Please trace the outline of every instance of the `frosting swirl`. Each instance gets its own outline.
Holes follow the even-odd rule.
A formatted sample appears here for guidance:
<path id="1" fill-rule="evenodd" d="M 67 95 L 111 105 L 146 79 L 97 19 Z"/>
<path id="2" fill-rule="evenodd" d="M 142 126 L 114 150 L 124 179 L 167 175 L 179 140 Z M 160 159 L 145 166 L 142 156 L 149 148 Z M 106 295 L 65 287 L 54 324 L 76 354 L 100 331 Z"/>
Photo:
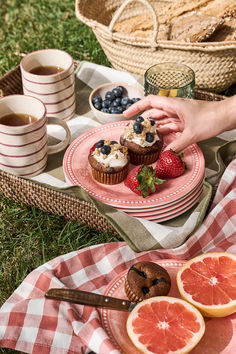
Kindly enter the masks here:
<path id="1" fill-rule="evenodd" d="M 104 153 L 102 147 L 96 148 L 95 149 L 92 154 L 95 159 L 106 167 L 114 167 L 112 168 L 119 167 L 124 167 L 128 162 L 128 150 L 126 147 L 122 146 L 118 143 L 114 144 L 114 142 L 112 145 L 110 140 L 104 140 L 104 143 L 103 148 L 104 146 L 108 146 L 110 147 L 110 151 L 108 154 Z"/>
<path id="2" fill-rule="evenodd" d="M 128 141 L 135 143 L 140 146 L 143 147 L 149 147 L 153 145 L 158 141 L 160 140 L 159 136 L 157 132 L 156 126 L 155 124 L 153 125 L 151 124 L 151 120 L 148 118 L 144 118 L 142 122 L 138 123 L 142 125 L 142 129 L 141 133 L 137 133 L 134 131 L 134 127 L 135 121 L 131 121 L 129 125 L 124 129 L 123 137 Z M 149 142 L 146 138 L 148 132 L 153 134 L 153 141 Z"/>

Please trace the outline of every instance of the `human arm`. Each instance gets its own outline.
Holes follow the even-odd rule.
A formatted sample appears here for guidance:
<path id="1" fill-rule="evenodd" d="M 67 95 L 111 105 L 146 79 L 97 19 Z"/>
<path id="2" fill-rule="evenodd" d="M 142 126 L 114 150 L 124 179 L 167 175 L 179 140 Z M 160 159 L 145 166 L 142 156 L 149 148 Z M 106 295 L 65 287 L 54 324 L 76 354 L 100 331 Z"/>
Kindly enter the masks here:
<path id="1" fill-rule="evenodd" d="M 216 136 L 222 132 L 236 128 L 236 95 L 221 101 L 204 101 L 181 98 L 174 98 L 150 95 L 134 104 L 122 114 L 128 118 L 141 112 L 143 117 L 151 117 L 155 119 L 158 129 L 161 134 L 165 135 L 171 132 L 183 132 L 167 147 L 172 149 L 178 153 L 182 151 L 191 144 Z"/>

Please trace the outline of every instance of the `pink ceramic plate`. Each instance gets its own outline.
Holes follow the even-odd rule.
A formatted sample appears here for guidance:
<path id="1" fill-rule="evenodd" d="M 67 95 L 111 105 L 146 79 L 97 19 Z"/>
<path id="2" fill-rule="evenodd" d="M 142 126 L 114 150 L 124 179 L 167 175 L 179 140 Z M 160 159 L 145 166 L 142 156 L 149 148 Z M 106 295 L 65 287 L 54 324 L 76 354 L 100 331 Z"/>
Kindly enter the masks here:
<path id="1" fill-rule="evenodd" d="M 188 210 L 193 206 L 194 206 L 196 202 L 200 199 L 203 190 L 199 190 L 195 196 L 190 200 L 185 203 L 181 206 L 177 207 L 176 209 L 170 210 L 168 209 L 164 212 L 159 213 L 158 211 L 154 211 L 153 213 L 146 212 L 137 214 L 128 212 L 126 213 L 130 215 L 136 217 L 144 218 L 149 220 L 154 221 L 162 222 L 180 215 L 181 214 Z"/>
<path id="2" fill-rule="evenodd" d="M 191 194 L 177 202 L 159 209 L 149 208 L 143 210 L 137 209 L 129 210 L 131 209 L 116 208 L 123 211 L 131 215 L 139 216 L 156 215 L 160 215 L 165 213 L 168 212 L 174 211 L 179 209 L 183 206 L 192 201 L 199 192 L 203 190 L 203 185 L 199 185 Z"/>
<path id="3" fill-rule="evenodd" d="M 144 218 L 151 221 L 156 222 L 163 222 L 174 218 L 184 213 L 194 206 L 199 200 L 201 197 L 201 190 L 196 197 L 190 202 L 185 205 L 181 208 L 175 211 L 168 212 L 164 214 L 151 216 L 139 216 L 140 218 Z"/>
<path id="4" fill-rule="evenodd" d="M 236 344 L 236 313 L 225 318 L 205 319 L 206 325 L 206 330 L 204 336 L 195 348 L 191 352 L 191 354 L 231 354 L 235 352 Z M 126 323 L 129 312 L 103 309 L 101 311 L 102 324 L 108 335 L 113 343 L 121 353 L 130 354 L 136 354 L 141 353 L 133 345 L 128 336 L 126 329 Z M 176 275 L 179 268 L 186 262 L 181 260 L 168 260 L 161 260 L 155 261 L 167 270 L 172 280 L 169 296 L 181 298 L 176 283 Z M 110 283 L 105 290 L 104 295 L 127 299 L 124 289 L 124 283 L 127 272 L 126 270 L 115 278 Z"/>
<path id="5" fill-rule="evenodd" d="M 64 157 L 63 164 L 63 169 L 67 183 L 71 185 L 79 185 L 93 197 L 105 203 L 116 207 L 131 208 L 142 208 L 152 206 L 168 204 L 188 193 L 196 186 L 202 178 L 204 173 L 204 160 L 203 155 L 199 147 L 194 144 L 185 149 L 184 154 L 184 159 L 188 167 L 185 173 L 180 177 L 166 181 L 163 185 L 160 185 L 158 193 L 152 195 L 144 199 L 132 192 L 122 183 L 115 185 L 106 185 L 99 183 L 93 179 L 88 161 L 88 156 L 89 150 L 98 140 L 103 139 L 118 140 L 128 122 L 126 121 L 121 121 L 99 126 L 90 130 L 74 140 L 67 150 Z M 165 137 L 165 144 L 169 144 L 172 140 L 176 138 L 176 133 L 172 133 Z M 130 165 L 131 170 L 134 166 Z"/>
<path id="6" fill-rule="evenodd" d="M 184 213 L 191 208 L 198 202 L 201 197 L 202 191 L 200 190 L 193 200 L 192 200 L 176 210 L 170 211 L 171 212 L 168 211 L 165 213 L 158 214 L 145 216 L 146 215 L 136 215 L 132 214 L 132 216 L 142 218 L 155 222 L 163 222 L 174 218 Z"/>
<path id="7" fill-rule="evenodd" d="M 161 212 L 162 209 L 167 209 L 168 207 L 168 210 L 176 207 L 176 205 L 180 204 L 183 200 L 188 198 L 203 186 L 203 179 L 199 181 L 199 182 L 193 189 L 179 198 L 167 204 L 166 203 L 162 205 L 149 206 L 145 207 L 145 205 L 142 209 L 142 207 L 135 208 L 137 207 L 130 208 L 126 208 L 128 209 L 121 207 L 122 208 L 116 207 L 123 210 L 121 211 L 130 212 L 140 212 L 153 211 L 157 211 L 157 210 Z"/>

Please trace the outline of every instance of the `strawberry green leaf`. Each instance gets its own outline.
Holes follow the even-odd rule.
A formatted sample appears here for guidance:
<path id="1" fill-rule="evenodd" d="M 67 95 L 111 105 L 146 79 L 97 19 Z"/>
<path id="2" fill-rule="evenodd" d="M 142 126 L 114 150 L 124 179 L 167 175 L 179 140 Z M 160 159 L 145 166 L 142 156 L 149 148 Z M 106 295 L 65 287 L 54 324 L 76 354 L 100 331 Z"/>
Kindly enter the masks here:
<path id="1" fill-rule="evenodd" d="M 148 166 L 142 165 L 139 171 L 137 172 L 136 177 L 139 184 L 140 185 L 136 189 L 142 191 L 141 195 L 145 198 L 152 193 L 154 193 L 156 190 L 157 185 L 161 184 L 165 181 L 156 177 L 156 170 L 152 166 Z"/>

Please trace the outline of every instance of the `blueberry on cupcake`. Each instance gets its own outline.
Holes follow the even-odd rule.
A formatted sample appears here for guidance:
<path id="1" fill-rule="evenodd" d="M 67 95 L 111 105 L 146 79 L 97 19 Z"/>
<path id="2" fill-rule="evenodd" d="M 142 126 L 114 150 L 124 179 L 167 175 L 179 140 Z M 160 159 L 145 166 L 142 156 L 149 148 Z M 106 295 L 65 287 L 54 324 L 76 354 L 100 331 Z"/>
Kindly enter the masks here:
<path id="1" fill-rule="evenodd" d="M 161 135 L 158 131 L 154 120 L 150 118 L 143 118 L 142 116 L 138 116 L 135 121 L 131 121 L 128 126 L 126 126 L 120 140 L 121 145 L 127 147 L 130 155 L 130 161 L 132 164 L 139 165 L 143 164 L 147 165 L 152 163 L 156 161 L 160 154 L 161 150 L 163 146 L 163 139 Z"/>

